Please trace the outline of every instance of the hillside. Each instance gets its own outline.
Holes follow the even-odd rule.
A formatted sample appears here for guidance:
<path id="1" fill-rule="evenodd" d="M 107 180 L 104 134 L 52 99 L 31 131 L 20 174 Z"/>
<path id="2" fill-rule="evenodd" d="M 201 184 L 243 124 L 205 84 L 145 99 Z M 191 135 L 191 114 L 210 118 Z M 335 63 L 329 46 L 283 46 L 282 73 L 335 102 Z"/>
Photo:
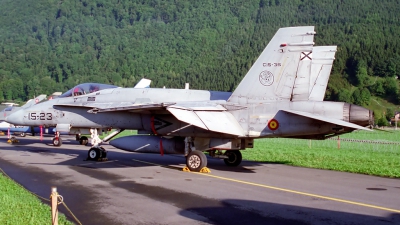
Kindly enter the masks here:
<path id="1" fill-rule="evenodd" d="M 326 97 L 327 100 L 341 100 L 369 107 L 372 95 L 397 104 L 399 100 L 398 81 L 394 78 L 400 75 L 400 5 L 397 0 L 350 0 L 346 1 L 328 0 L 234 0 L 221 1 L 209 0 L 200 1 L 156 0 L 147 1 L 127 0 L 60 1 L 48 0 L 0 0 L 0 100 L 25 100 L 35 95 L 68 89 L 78 83 L 87 82 L 111 83 L 125 87 L 132 86 L 142 77 L 153 79 L 153 87 L 182 87 L 188 81 L 193 89 L 204 89 L 232 91 L 279 27 L 305 25 L 315 25 L 317 33 L 315 39 L 316 45 L 339 45 Z"/>

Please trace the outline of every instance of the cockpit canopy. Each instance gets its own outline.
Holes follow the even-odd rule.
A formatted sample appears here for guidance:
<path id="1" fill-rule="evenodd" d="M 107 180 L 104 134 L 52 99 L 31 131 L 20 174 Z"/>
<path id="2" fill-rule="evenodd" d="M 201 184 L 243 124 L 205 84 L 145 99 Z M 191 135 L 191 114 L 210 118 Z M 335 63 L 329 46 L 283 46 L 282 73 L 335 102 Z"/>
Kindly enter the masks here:
<path id="1" fill-rule="evenodd" d="M 84 83 L 76 86 L 59 96 L 59 98 L 74 96 L 78 96 L 91 93 L 94 92 L 106 89 L 114 88 L 118 88 L 118 86 L 106 84 L 94 83 Z"/>

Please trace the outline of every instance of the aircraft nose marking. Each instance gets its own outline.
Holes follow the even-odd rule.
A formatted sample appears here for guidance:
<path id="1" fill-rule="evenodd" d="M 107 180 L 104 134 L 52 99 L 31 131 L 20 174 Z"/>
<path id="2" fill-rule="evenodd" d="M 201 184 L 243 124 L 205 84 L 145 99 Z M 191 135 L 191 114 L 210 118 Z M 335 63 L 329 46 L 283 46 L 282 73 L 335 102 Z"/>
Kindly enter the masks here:
<path id="1" fill-rule="evenodd" d="M 23 109 L 19 110 L 15 112 L 10 115 L 8 115 L 5 119 L 8 123 L 16 125 L 22 125 L 24 124 L 23 117 L 24 119 L 24 114 L 25 110 L 21 110 Z"/>

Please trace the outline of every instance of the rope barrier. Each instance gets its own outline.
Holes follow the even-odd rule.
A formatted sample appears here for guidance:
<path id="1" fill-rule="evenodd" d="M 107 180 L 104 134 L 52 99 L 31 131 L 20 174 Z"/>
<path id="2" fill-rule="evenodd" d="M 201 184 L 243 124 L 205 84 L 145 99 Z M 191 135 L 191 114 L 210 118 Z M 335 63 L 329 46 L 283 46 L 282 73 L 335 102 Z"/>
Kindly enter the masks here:
<path id="1" fill-rule="evenodd" d="M 366 143 L 377 144 L 385 144 L 400 145 L 400 142 L 392 142 L 378 141 L 364 140 L 352 139 L 340 138 L 341 141 L 354 142 Z M 336 137 L 332 137 L 327 139 L 332 140 L 338 141 Z"/>
<path id="2" fill-rule="evenodd" d="M 20 184 L 10 177 L 5 171 L 0 168 L 0 173 L 4 175 L 7 178 L 15 183 L 15 184 L 24 189 L 33 195 L 40 199 L 44 201 L 49 202 L 52 200 L 48 199 L 47 199 L 30 191 Z M 60 195 L 58 195 L 58 204 L 62 204 L 69 213 L 75 220 L 79 225 L 83 225 L 82 224 L 78 219 L 72 212 L 69 208 L 64 201 L 63 197 Z"/>

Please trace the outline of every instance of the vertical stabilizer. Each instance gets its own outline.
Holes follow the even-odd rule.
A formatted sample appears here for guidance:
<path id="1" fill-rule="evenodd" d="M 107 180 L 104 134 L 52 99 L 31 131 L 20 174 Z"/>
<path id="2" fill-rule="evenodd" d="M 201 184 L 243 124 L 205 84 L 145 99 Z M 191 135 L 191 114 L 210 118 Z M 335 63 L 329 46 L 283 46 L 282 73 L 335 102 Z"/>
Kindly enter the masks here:
<path id="1" fill-rule="evenodd" d="M 133 87 L 136 88 L 149 88 L 151 83 L 151 80 L 149 79 L 143 78 Z"/>
<path id="2" fill-rule="evenodd" d="M 41 95 L 40 95 L 37 97 L 33 99 L 28 100 L 23 106 L 20 107 L 25 109 L 30 107 L 40 102 L 45 99 L 46 99 L 46 96 L 48 96 L 43 94 Z"/>
<path id="3" fill-rule="evenodd" d="M 335 57 L 335 54 L 337 50 L 337 46 L 322 46 L 315 49 L 315 55 L 312 61 L 311 74 L 311 81 L 313 82 L 310 86 L 310 95 L 309 100 L 314 101 L 323 101 L 325 94 L 331 71 Z"/>
<path id="4" fill-rule="evenodd" d="M 291 101 L 306 101 L 310 100 L 315 101 L 322 101 L 324 97 L 331 71 L 336 51 L 336 46 L 318 46 L 313 48 L 312 52 L 309 56 L 308 60 L 302 60 L 299 64 L 299 68 L 295 82 Z"/>
<path id="5" fill-rule="evenodd" d="M 299 66 L 299 62 L 303 60 L 308 60 L 312 51 L 313 46 L 314 26 L 305 26 L 303 27 L 291 27 L 279 29 L 272 39 L 235 90 L 229 100 L 229 102 L 242 104 L 281 101 L 290 101 L 292 96 L 294 83 Z"/>

